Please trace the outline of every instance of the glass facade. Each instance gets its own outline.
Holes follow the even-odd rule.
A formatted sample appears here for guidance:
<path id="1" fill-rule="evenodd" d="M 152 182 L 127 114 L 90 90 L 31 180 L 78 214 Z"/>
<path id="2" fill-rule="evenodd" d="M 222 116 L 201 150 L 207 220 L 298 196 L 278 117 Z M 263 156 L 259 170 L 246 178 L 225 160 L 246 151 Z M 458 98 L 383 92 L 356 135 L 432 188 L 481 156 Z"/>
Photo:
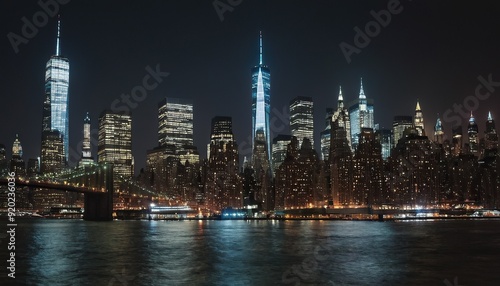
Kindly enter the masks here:
<path id="1" fill-rule="evenodd" d="M 285 159 L 286 158 L 288 145 L 291 143 L 292 137 L 293 136 L 280 134 L 273 139 L 272 156 L 273 170 L 276 171 L 278 167 L 282 164 Z M 297 146 L 298 148 L 298 143 Z"/>
<path id="2" fill-rule="evenodd" d="M 252 145 L 253 150 L 255 146 L 256 134 L 257 130 L 263 130 L 265 143 L 267 149 L 268 161 L 271 162 L 271 147 L 270 112 L 270 69 L 262 63 L 262 33 L 260 36 L 260 64 L 252 69 Z"/>
<path id="3" fill-rule="evenodd" d="M 374 129 L 374 110 L 373 101 L 367 99 L 364 92 L 362 79 L 360 89 L 359 98 L 350 106 L 349 111 L 350 118 L 351 136 L 352 151 L 355 150 L 359 142 L 359 136 L 361 133 L 362 128 L 369 128 Z"/>
<path id="4" fill-rule="evenodd" d="M 110 111 L 103 111 L 99 118 L 98 145 L 98 161 L 101 162 L 110 163 L 114 164 L 114 173 L 129 179 L 133 174 L 132 140 L 131 123 L 132 125 L 131 116 L 127 114 L 117 114 Z M 118 183 L 116 179 L 114 183 Z"/>
<path id="5" fill-rule="evenodd" d="M 300 145 L 305 137 L 310 140 L 312 146 L 314 146 L 314 141 L 313 137 L 314 133 L 313 116 L 313 102 L 311 97 L 305 97 L 299 96 L 290 101 L 290 125 L 291 135 L 298 138 Z"/>
<path id="6" fill-rule="evenodd" d="M 159 121 L 158 136 L 159 146 L 174 145 L 176 148 L 177 152 L 183 150 L 184 146 L 193 146 L 193 103 L 189 100 L 174 98 L 166 98 L 159 103 L 158 119 Z"/>
<path id="7" fill-rule="evenodd" d="M 408 128 L 412 128 L 413 126 L 413 121 L 412 116 L 395 116 L 393 122 L 393 133 L 394 139 L 393 141 L 395 145 L 397 145 L 399 141 L 403 136 L 404 135 L 404 131 Z"/>

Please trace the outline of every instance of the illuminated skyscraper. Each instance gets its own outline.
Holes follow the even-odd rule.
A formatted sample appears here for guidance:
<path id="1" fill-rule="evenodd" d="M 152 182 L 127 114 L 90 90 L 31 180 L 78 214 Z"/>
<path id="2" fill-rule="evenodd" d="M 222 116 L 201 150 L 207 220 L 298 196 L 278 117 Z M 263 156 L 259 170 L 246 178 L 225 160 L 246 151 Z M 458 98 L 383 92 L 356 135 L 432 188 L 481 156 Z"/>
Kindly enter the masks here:
<path id="1" fill-rule="evenodd" d="M 114 172 L 117 176 L 114 183 L 117 185 L 119 177 L 130 178 L 133 174 L 133 165 L 134 163 L 132 153 L 132 130 L 131 126 L 132 122 L 130 114 L 119 114 L 105 109 L 101 114 L 99 118 L 98 151 L 98 162 L 109 163 L 114 164 Z"/>
<path id="2" fill-rule="evenodd" d="M 16 136 L 14 143 L 13 141 L 12 153 L 12 157 L 10 163 L 10 172 L 15 172 L 16 177 L 17 176 L 22 176 L 26 175 L 26 168 L 24 160 L 22 159 L 23 153 L 22 147 L 17 133 Z"/>
<path id="3" fill-rule="evenodd" d="M 476 156 L 478 156 L 479 149 L 478 148 L 478 127 L 473 116 L 472 111 L 471 112 L 471 113 L 467 130 L 468 131 L 469 145 L 469 150 L 467 150 Z"/>
<path id="4" fill-rule="evenodd" d="M 415 112 L 414 123 L 414 127 L 415 127 L 417 131 L 419 136 L 425 136 L 425 131 L 423 115 L 418 99 L 417 100 Z"/>
<path id="5" fill-rule="evenodd" d="M 434 128 L 435 133 L 434 131 L 435 142 L 439 143 L 437 144 L 442 144 L 444 143 L 443 139 L 444 135 L 444 133 L 441 121 L 438 113 L 438 117 Z"/>
<path id="6" fill-rule="evenodd" d="M 462 139 L 462 134 L 463 136 L 462 130 L 462 126 L 458 125 L 452 128 L 452 154 L 455 156 L 457 156 L 461 154 L 462 152 L 462 144 L 463 146 Z"/>
<path id="7" fill-rule="evenodd" d="M 385 160 L 390 156 L 391 151 L 394 146 L 394 144 L 392 140 L 392 131 L 389 129 L 378 129 L 375 134 L 377 139 L 380 143 L 381 145 L 382 159 Z"/>
<path id="8" fill-rule="evenodd" d="M 297 137 L 298 141 L 302 142 L 304 138 L 308 138 L 312 146 L 314 146 L 314 141 L 313 137 L 314 133 L 313 118 L 313 101 L 311 97 L 298 96 L 290 102 L 290 125 L 291 135 Z"/>
<path id="9" fill-rule="evenodd" d="M 277 168 L 282 164 L 286 157 L 287 153 L 288 144 L 290 144 L 292 139 L 292 135 L 286 135 L 280 134 L 273 139 L 272 161 L 273 165 L 273 169 L 276 173 Z M 297 148 L 299 148 L 298 144 L 297 143 Z"/>
<path id="10" fill-rule="evenodd" d="M 490 156 L 495 156 L 498 152 L 498 135 L 496 131 L 495 122 L 490 111 L 488 114 L 484 138 L 485 143 L 484 150 L 484 155 L 485 157 Z"/>
<path id="11" fill-rule="evenodd" d="M 64 167 L 65 160 L 64 155 L 64 146 L 63 137 L 59 130 L 47 130 L 42 132 L 41 154 L 40 159 L 41 160 L 40 167 L 40 172 L 45 175 L 47 174 L 60 172 Z"/>
<path id="12" fill-rule="evenodd" d="M 159 146 L 172 145 L 176 146 L 176 152 L 183 150 L 185 146 L 193 146 L 193 103 L 189 100 L 177 98 L 166 98 L 158 104 L 158 118 L 159 122 L 158 135 Z"/>
<path id="13" fill-rule="evenodd" d="M 259 64 L 252 69 L 252 144 L 252 150 L 255 150 L 256 139 L 260 141 L 263 139 L 266 149 L 268 162 L 272 162 L 271 155 L 271 146 L 270 113 L 270 71 L 268 67 L 263 64 L 262 39 L 262 33 L 260 33 L 260 41 Z M 262 130 L 264 137 L 256 138 L 258 130 Z"/>
<path id="14" fill-rule="evenodd" d="M 65 162 L 68 162 L 69 139 L 68 93 L 69 83 L 69 60 L 66 58 L 61 56 L 59 43 L 60 41 L 60 22 L 58 19 L 58 29 L 56 47 L 56 53 L 49 60 L 46 65 L 45 82 L 45 94 L 43 116 L 42 131 L 59 131 L 63 141 L 63 157 Z"/>
<path id="15" fill-rule="evenodd" d="M 333 109 L 331 108 L 327 108 L 326 110 L 325 123 L 325 129 L 320 133 L 321 157 L 322 160 L 328 160 L 329 156 L 330 143 L 331 137 L 331 122 L 333 114 Z"/>
<path id="16" fill-rule="evenodd" d="M 369 128 L 374 129 L 375 126 L 374 121 L 374 110 L 373 101 L 367 99 L 364 91 L 362 79 L 361 80 L 359 98 L 349 107 L 351 140 L 352 148 L 353 152 L 355 150 L 358 144 L 362 128 Z"/>
<path id="17" fill-rule="evenodd" d="M 397 145 L 399 141 L 403 136 L 404 135 L 404 131 L 408 128 L 412 128 L 413 127 L 413 123 L 412 116 L 395 116 L 393 122 L 393 127 L 394 145 Z"/>
<path id="18" fill-rule="evenodd" d="M 80 163 L 81 165 L 90 164 L 94 162 L 91 153 L 90 131 L 91 123 L 90 117 L 88 113 L 88 111 L 84 120 L 83 136 L 82 157 Z"/>

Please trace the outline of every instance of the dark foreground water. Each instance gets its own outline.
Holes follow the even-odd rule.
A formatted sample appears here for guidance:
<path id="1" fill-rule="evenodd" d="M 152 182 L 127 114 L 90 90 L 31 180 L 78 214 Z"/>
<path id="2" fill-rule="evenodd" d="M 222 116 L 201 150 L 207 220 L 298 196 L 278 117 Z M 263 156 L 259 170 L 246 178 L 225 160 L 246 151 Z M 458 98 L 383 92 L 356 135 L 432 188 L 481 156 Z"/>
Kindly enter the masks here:
<path id="1" fill-rule="evenodd" d="M 16 232 L 16 279 L 7 278 L 6 262 L 8 255 L 5 235 L 1 237 L 0 258 L 2 262 L 0 285 L 176 285 L 442 285 L 447 286 L 470 285 L 500 285 L 500 220 L 472 220 L 381 222 L 339 221 L 137 221 L 91 222 L 76 220 L 40 220 L 20 220 Z M 1 226 L 4 234 L 5 222 Z"/>

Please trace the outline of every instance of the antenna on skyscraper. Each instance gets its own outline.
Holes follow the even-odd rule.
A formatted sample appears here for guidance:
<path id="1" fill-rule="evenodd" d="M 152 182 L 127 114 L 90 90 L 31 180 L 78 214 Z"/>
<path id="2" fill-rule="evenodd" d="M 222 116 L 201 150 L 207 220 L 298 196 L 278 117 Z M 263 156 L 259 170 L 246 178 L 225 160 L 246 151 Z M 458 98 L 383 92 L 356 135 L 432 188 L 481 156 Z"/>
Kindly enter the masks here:
<path id="1" fill-rule="evenodd" d="M 58 15 L 58 20 L 57 33 L 56 50 L 56 56 L 59 56 L 60 54 L 59 44 L 60 40 L 60 15 Z"/>
<path id="2" fill-rule="evenodd" d="M 261 66 L 263 62 L 263 58 L 262 45 L 262 33 L 260 30 L 260 60 L 259 62 Z"/>

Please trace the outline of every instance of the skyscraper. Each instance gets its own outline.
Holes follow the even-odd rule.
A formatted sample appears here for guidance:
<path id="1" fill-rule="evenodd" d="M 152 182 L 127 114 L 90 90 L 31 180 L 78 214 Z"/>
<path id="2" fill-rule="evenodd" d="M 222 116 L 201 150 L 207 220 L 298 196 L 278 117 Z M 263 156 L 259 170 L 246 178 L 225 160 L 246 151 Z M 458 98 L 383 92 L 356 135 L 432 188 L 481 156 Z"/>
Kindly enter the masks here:
<path id="1" fill-rule="evenodd" d="M 314 133 L 313 118 L 313 101 L 311 97 L 296 96 L 290 103 L 290 125 L 291 135 L 297 137 L 298 141 L 302 142 L 304 138 L 308 138 L 312 146 L 314 146 L 314 141 L 313 137 Z"/>
<path id="2" fill-rule="evenodd" d="M 350 105 L 349 109 L 351 130 L 351 138 L 352 150 L 354 151 L 358 144 L 362 128 L 369 128 L 374 129 L 374 110 L 373 101 L 368 100 L 364 92 L 363 83 L 361 78 L 360 90 L 358 99 Z"/>
<path id="3" fill-rule="evenodd" d="M 90 117 L 88 111 L 84 120 L 83 136 L 82 153 L 82 157 L 80 163 L 82 165 L 90 164 L 94 162 L 93 159 L 91 152 L 90 132 L 91 122 Z"/>
<path id="4" fill-rule="evenodd" d="M 65 162 L 68 162 L 69 140 L 68 92 L 69 84 L 69 60 L 60 54 L 60 22 L 58 19 L 58 28 L 56 46 L 56 53 L 49 60 L 46 65 L 45 82 L 45 94 L 43 116 L 42 131 L 59 131 L 63 141 L 63 157 Z"/>
<path id="5" fill-rule="evenodd" d="M 420 107 L 419 100 L 417 99 L 416 107 L 415 112 L 414 123 L 414 127 L 415 127 L 417 131 L 419 136 L 425 136 L 425 131 L 423 115 L 422 111 Z"/>
<path id="6" fill-rule="evenodd" d="M 287 154 L 287 150 L 288 146 L 291 143 L 292 137 L 291 135 L 278 134 L 273 140 L 272 155 L 273 170 L 276 172 L 277 168 L 282 164 L 285 159 Z M 298 144 L 297 144 L 296 148 L 299 148 Z"/>
<path id="7" fill-rule="evenodd" d="M 495 122 L 490 111 L 488 114 L 486 125 L 484 138 L 485 144 L 484 149 L 485 149 L 484 153 L 484 157 L 491 156 L 495 156 L 498 152 L 498 135 L 496 131 Z"/>
<path id="8" fill-rule="evenodd" d="M 159 119 L 158 136 L 159 146 L 174 145 L 177 152 L 181 151 L 187 146 L 193 146 L 193 104 L 191 100 L 176 98 L 166 98 L 158 104 L 158 121 Z"/>
<path id="9" fill-rule="evenodd" d="M 10 163 L 10 172 L 15 172 L 16 177 L 17 176 L 22 176 L 26 175 L 26 168 L 24 160 L 22 159 L 23 153 L 22 147 L 17 133 L 16 136 L 14 143 L 13 141 L 12 153 L 12 157 Z"/>
<path id="10" fill-rule="evenodd" d="M 333 113 L 333 108 L 327 108 L 326 110 L 325 123 L 325 127 L 323 131 L 321 131 L 320 136 L 321 159 L 324 160 L 328 160 L 329 156 L 330 143 L 331 139 L 331 124 Z"/>
<path id="11" fill-rule="evenodd" d="M 119 114 L 105 109 L 101 114 L 99 118 L 98 151 L 98 162 L 110 163 L 114 164 L 114 172 L 117 176 L 115 178 L 115 184 L 117 184 L 120 177 L 129 178 L 133 175 L 133 165 L 134 163 L 132 153 L 132 133 L 131 126 L 132 122 L 130 114 Z"/>
<path id="12" fill-rule="evenodd" d="M 381 149 L 382 159 L 385 160 L 390 156 L 391 151 L 394 146 L 394 144 L 392 140 L 393 134 L 392 135 L 392 130 L 388 129 L 378 129 L 375 134 L 377 139 L 380 143 L 381 145 Z"/>
<path id="13" fill-rule="evenodd" d="M 65 158 L 64 157 L 64 145 L 63 137 L 60 131 L 56 130 L 47 130 L 42 132 L 41 154 L 40 157 L 40 170 L 41 174 L 45 174 L 56 173 L 60 172 L 64 167 Z"/>
<path id="14" fill-rule="evenodd" d="M 473 116 L 472 111 L 471 112 L 471 113 L 467 130 L 468 132 L 469 145 L 469 149 L 468 151 L 476 156 L 478 156 L 479 148 L 478 150 L 479 145 L 478 134 L 478 127 Z"/>
<path id="15" fill-rule="evenodd" d="M 266 147 L 267 157 L 268 163 L 272 162 L 271 155 L 271 146 L 270 113 L 270 71 L 268 67 L 263 64 L 262 39 L 262 33 L 260 33 L 259 56 L 259 64 L 252 69 L 252 144 L 252 150 L 255 150 L 256 140 L 263 140 Z M 257 131 L 261 130 L 264 136 L 257 139 Z"/>
<path id="16" fill-rule="evenodd" d="M 462 139 L 462 135 L 463 135 L 462 131 L 462 127 L 461 125 L 457 125 L 453 127 L 452 128 L 452 154 L 455 156 L 457 156 L 461 154 L 462 152 L 462 144 L 463 146 Z"/>
<path id="17" fill-rule="evenodd" d="M 439 115 L 438 113 L 436 123 L 434 128 L 434 132 L 435 142 L 439 144 L 443 144 L 444 142 L 444 133 L 441 121 Z"/>
<path id="18" fill-rule="evenodd" d="M 413 123 L 412 116 L 395 116 L 393 122 L 393 127 L 394 145 L 397 145 L 399 140 L 403 137 L 404 133 L 404 132 L 407 128 L 411 128 L 413 127 Z"/>

